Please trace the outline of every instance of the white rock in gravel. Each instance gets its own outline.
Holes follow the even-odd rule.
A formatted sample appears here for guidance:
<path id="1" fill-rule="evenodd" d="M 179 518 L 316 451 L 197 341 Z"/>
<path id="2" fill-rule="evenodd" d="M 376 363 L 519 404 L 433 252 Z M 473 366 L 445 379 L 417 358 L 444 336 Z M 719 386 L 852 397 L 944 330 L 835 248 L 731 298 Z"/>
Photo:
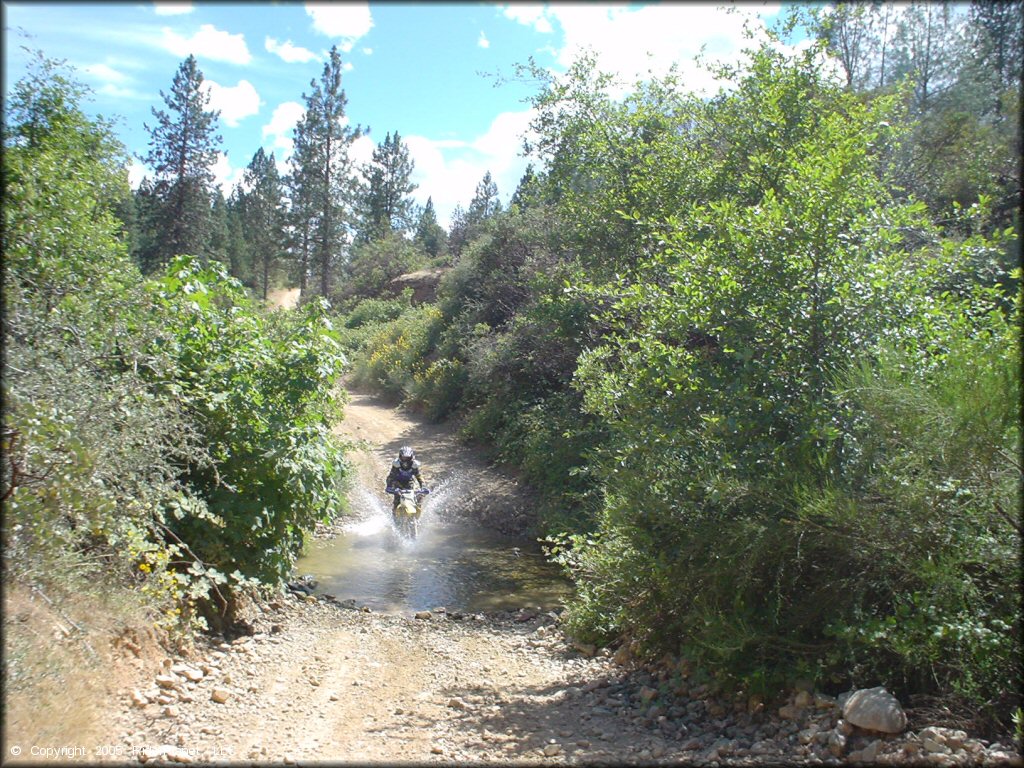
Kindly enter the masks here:
<path id="1" fill-rule="evenodd" d="M 132 690 L 130 696 L 133 706 L 140 708 L 146 706 L 149 702 L 147 697 L 137 690 Z"/>
<path id="2" fill-rule="evenodd" d="M 179 683 L 178 679 L 176 677 L 169 675 L 157 675 L 155 681 L 159 687 L 166 689 L 172 689 L 177 687 Z"/>
<path id="3" fill-rule="evenodd" d="M 557 744 L 547 744 L 543 749 L 543 753 L 545 756 L 552 757 L 561 754 L 562 750 L 561 746 Z"/>
<path id="4" fill-rule="evenodd" d="M 925 751 L 930 754 L 950 754 L 952 750 L 940 741 L 929 737 L 922 738 L 922 745 Z"/>
<path id="5" fill-rule="evenodd" d="M 861 689 L 854 692 L 845 702 L 842 709 L 843 718 L 858 727 L 885 733 L 900 733 L 906 728 L 907 720 L 906 715 L 897 699 L 882 687 L 867 689 Z"/>

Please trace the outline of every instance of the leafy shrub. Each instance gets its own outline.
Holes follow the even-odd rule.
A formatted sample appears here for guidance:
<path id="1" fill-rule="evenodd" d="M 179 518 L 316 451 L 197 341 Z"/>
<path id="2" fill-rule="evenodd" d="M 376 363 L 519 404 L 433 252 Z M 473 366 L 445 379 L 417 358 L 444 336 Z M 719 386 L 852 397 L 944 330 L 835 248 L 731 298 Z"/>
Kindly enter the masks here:
<path id="1" fill-rule="evenodd" d="M 345 467 L 341 444 L 330 434 L 333 421 L 340 415 L 335 384 L 345 362 L 326 317 L 326 304 L 315 300 L 290 313 L 268 313 L 247 297 L 241 285 L 216 262 L 204 267 L 193 257 L 181 256 L 172 262 L 165 277 L 151 283 L 151 290 L 167 314 L 166 331 L 155 345 L 174 365 L 154 380 L 160 391 L 181 401 L 208 452 L 210 460 L 188 462 L 182 480 L 202 503 L 173 508 L 170 529 L 190 559 L 189 572 L 211 584 L 262 582 L 275 583 L 287 576 L 302 546 L 304 532 L 337 513 Z M 230 595 L 219 601 L 227 608 Z"/>
<path id="2" fill-rule="evenodd" d="M 39 57 L 26 78 L 14 86 L 3 134 L 5 262 L 3 273 L 3 549 L 7 577 L 27 584 L 52 586 L 56 595 L 88 582 L 103 590 L 111 586 L 139 588 L 149 596 L 148 607 L 164 625 L 176 623 L 182 590 L 167 568 L 173 553 L 165 544 L 159 527 L 163 508 L 184 498 L 175 476 L 182 456 L 199 449 L 193 431 L 172 400 L 157 397 L 147 388 L 145 372 L 164 363 L 145 349 L 162 323 L 154 318 L 139 275 L 128 256 L 114 210 L 128 195 L 124 152 L 105 123 L 88 119 L 80 105 L 87 92 L 57 64 Z"/>
<path id="3" fill-rule="evenodd" d="M 440 312 L 432 304 L 411 308 L 394 320 L 376 327 L 363 349 L 355 358 L 353 368 L 353 380 L 356 385 L 370 388 L 400 402 L 416 390 L 416 377 L 424 374 L 431 364 L 429 357 L 436 344 L 436 339 L 439 328 Z"/>
<path id="4" fill-rule="evenodd" d="M 902 362 L 919 387 L 936 395 L 957 381 L 956 398 L 967 399 L 975 378 L 965 364 L 940 377 L 938 361 L 970 341 L 993 317 L 994 300 L 943 294 L 970 274 L 971 255 L 998 252 L 998 244 L 979 237 L 943 240 L 916 203 L 896 201 L 880 172 L 879 154 L 892 139 L 893 103 L 884 98 L 866 104 L 827 83 L 811 57 L 789 60 L 765 49 L 755 53 L 735 88 L 710 101 L 676 147 L 682 163 L 704 170 L 693 180 L 693 198 L 678 214 L 660 222 L 640 217 L 639 229 L 656 232 L 645 257 L 608 284 L 580 286 L 604 308 L 596 319 L 608 329 L 601 343 L 584 352 L 576 375 L 588 412 L 606 422 L 611 436 L 601 462 L 608 483 L 596 533 L 568 540 L 576 548 L 559 556 L 575 570 L 579 592 L 568 613 L 570 627 L 601 639 L 625 635 L 653 655 L 668 652 L 694 656 L 720 677 L 768 685 L 807 671 L 833 682 L 883 683 L 918 692 L 939 680 L 978 693 L 983 687 L 910 655 L 959 648 L 985 662 L 965 673 L 991 684 L 1013 644 L 995 639 L 1011 591 L 976 559 L 994 532 L 949 511 L 950 528 L 932 524 L 909 536 L 902 524 L 940 510 L 948 476 L 936 470 L 934 448 L 920 453 L 925 465 L 901 470 L 911 453 L 898 452 L 879 475 L 918 488 L 918 513 L 903 509 L 913 498 L 885 488 L 896 504 L 859 493 L 873 484 L 852 471 L 881 436 L 905 429 L 913 408 L 887 421 L 874 405 L 840 396 L 832 382 L 853 360 L 867 359 L 879 346 L 929 350 Z M 1012 386 L 991 387 L 986 418 L 965 408 L 957 418 L 926 411 L 935 423 L 962 424 L 960 443 L 943 441 L 964 456 L 993 456 L 991 428 L 1000 437 L 1016 402 Z M 867 663 L 874 618 L 887 622 L 899 602 L 909 606 L 938 590 L 937 613 L 891 632 L 892 645 Z M 1003 506 L 1014 483 L 981 464 L 967 487 L 977 497 L 1000 486 Z M 711 147 L 702 141 L 704 119 L 724 141 Z M 966 612 L 971 593 L 989 617 Z M 946 632 L 948 639 L 923 642 L 923 631 Z M 963 590 L 959 562 L 974 575 Z M 807 512 L 832 510 L 828 524 Z M 1007 382 L 1004 358 L 995 381 Z M 861 627 L 868 635 L 843 634 L 848 627 Z M 1013 550 L 1014 539 L 1004 527 L 1000 534 Z M 963 534 L 972 544 L 948 548 Z M 877 437 L 862 440 L 854 424 Z"/>
<path id="5" fill-rule="evenodd" d="M 390 299 L 374 298 L 365 298 L 358 301 L 348 312 L 344 317 L 343 324 L 346 328 L 355 329 L 371 324 L 379 324 L 397 319 L 410 305 L 407 297 Z"/>
<path id="6" fill-rule="evenodd" d="M 422 250 L 399 234 L 391 232 L 387 237 L 357 246 L 345 269 L 346 279 L 340 289 L 340 294 L 344 297 L 378 297 L 385 293 L 391 280 L 403 274 L 427 267 L 428 257 Z"/>
<path id="7" fill-rule="evenodd" d="M 440 421 L 454 412 L 460 407 L 468 378 L 464 364 L 460 361 L 447 358 L 441 358 L 430 363 L 428 367 L 420 373 L 414 374 L 414 381 L 409 394 L 408 402 L 415 405 L 430 419 Z"/>
<path id="8" fill-rule="evenodd" d="M 950 692 L 991 716 L 1009 711 L 1007 696 L 1020 689 L 1021 638 L 1017 568 L 1021 546 L 1020 505 L 1020 377 L 1017 318 L 1009 323 L 1000 310 L 980 318 L 981 327 L 972 332 L 965 318 L 925 361 L 919 352 L 886 348 L 845 375 L 840 385 L 858 418 L 849 435 L 849 461 L 842 481 L 825 493 L 809 493 L 801 506 L 797 533 L 843 541 L 844 554 L 836 553 L 862 574 L 861 583 L 849 592 L 845 610 L 834 610 L 829 631 L 837 640 L 835 658 L 862 679 L 894 678 L 906 687 L 928 692 Z"/>

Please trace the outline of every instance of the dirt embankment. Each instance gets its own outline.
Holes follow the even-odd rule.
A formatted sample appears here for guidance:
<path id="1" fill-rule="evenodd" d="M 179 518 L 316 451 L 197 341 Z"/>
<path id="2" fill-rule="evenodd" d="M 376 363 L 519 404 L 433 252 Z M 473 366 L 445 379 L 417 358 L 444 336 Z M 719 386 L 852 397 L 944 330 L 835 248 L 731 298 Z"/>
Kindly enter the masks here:
<path id="1" fill-rule="evenodd" d="M 613 655 L 575 644 L 560 631 L 556 615 L 529 610 L 488 615 L 464 615 L 441 610 L 410 615 L 384 615 L 341 606 L 318 597 L 287 594 L 252 609 L 255 634 L 229 642 L 206 640 L 187 658 L 167 658 L 158 670 L 139 659 L 135 684 L 119 689 L 109 702 L 102 734 L 89 743 L 37 745 L 43 747 L 80 747 L 83 751 L 56 760 L 257 764 L 488 762 L 629 763 L 657 761 L 708 764 L 836 764 L 848 760 L 956 765 L 1005 762 L 1016 757 L 1006 748 L 971 740 L 952 730 L 930 729 L 887 736 L 857 729 L 842 720 L 837 700 L 805 690 L 771 706 L 753 699 L 719 702 L 683 668 L 652 673 L 635 667 L 625 648 Z M 391 456 L 401 444 L 412 443 L 421 455 L 431 482 L 503 485 L 502 495 L 515 508 L 516 485 L 491 471 L 440 427 L 427 425 L 362 395 L 353 395 L 342 431 L 362 443 L 354 458 L 361 483 L 378 488 Z"/>

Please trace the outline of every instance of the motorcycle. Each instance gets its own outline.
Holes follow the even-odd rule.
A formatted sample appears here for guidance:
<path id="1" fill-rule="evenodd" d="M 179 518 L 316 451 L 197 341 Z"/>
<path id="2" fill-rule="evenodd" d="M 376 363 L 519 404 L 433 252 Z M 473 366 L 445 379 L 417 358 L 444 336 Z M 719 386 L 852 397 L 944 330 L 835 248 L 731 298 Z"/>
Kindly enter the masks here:
<path id="1" fill-rule="evenodd" d="M 393 510 L 393 522 L 398 533 L 410 539 L 414 539 L 417 537 L 419 521 L 422 513 L 422 497 L 430 492 L 428 488 L 411 489 L 388 488 L 387 492 L 398 496 L 398 503 Z"/>

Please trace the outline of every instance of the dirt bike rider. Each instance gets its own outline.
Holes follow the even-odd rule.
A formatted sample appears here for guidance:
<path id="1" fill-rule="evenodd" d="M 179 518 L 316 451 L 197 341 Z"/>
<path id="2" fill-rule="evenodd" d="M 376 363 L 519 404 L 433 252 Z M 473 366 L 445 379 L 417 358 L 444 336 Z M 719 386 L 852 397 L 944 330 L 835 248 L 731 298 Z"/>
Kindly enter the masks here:
<path id="1" fill-rule="evenodd" d="M 398 456 L 393 462 L 386 481 L 386 492 L 393 495 L 393 513 L 399 504 L 399 497 L 396 491 L 400 489 L 412 489 L 414 480 L 419 484 L 420 489 L 424 489 L 425 494 L 430 492 L 425 486 L 423 479 L 420 473 L 420 462 L 415 459 L 415 454 L 412 448 L 408 446 L 402 446 L 398 452 Z M 423 502 L 420 495 L 417 499 L 417 507 Z"/>

